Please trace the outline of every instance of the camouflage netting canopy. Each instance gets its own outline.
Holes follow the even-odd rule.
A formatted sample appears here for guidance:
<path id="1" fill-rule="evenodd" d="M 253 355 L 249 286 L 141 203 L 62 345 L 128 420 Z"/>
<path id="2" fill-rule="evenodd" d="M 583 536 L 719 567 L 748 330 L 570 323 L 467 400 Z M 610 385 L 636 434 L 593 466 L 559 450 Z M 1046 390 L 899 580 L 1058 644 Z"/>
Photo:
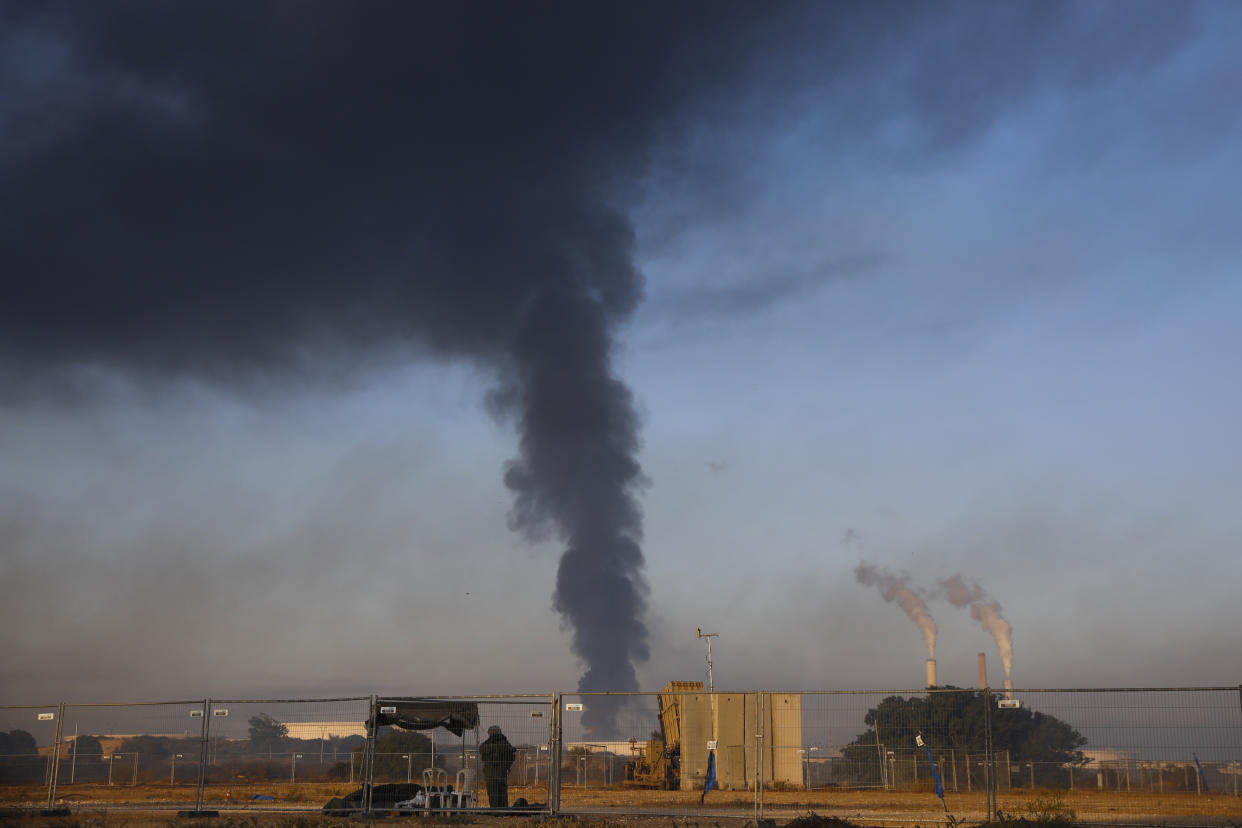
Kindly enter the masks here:
<path id="1" fill-rule="evenodd" d="M 479 722 L 478 705 L 472 702 L 409 698 L 393 699 L 389 698 L 378 701 L 377 726 L 393 726 L 407 730 L 433 730 L 441 726 L 460 737 L 464 731 L 476 728 Z M 385 712 L 386 708 L 395 708 L 395 712 Z"/>

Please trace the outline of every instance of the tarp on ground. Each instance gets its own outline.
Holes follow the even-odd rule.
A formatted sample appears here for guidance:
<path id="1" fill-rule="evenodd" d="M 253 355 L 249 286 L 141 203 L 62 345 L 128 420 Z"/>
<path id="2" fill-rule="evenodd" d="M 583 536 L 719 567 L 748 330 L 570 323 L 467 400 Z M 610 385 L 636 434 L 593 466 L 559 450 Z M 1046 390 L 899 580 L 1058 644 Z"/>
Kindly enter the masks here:
<path id="1" fill-rule="evenodd" d="M 473 702 L 413 698 L 389 699 L 378 700 L 377 726 L 393 726 L 407 730 L 432 730 L 442 727 L 460 737 L 464 731 L 477 728 L 479 722 L 478 705 Z M 395 712 L 384 712 L 385 708 L 395 708 Z"/>

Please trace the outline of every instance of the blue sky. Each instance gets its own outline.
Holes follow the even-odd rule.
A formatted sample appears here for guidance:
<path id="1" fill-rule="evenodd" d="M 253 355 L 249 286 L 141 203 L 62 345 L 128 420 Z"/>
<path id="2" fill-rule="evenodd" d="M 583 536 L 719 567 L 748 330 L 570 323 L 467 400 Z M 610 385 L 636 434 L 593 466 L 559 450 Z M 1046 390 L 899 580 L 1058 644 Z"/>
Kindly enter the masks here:
<path id="1" fill-rule="evenodd" d="M 959 573 L 982 584 L 1012 622 L 1018 687 L 1237 684 L 1241 659 L 1238 538 L 1242 528 L 1242 393 L 1236 362 L 1242 350 L 1242 221 L 1237 8 L 1206 2 L 1177 15 L 1164 6 L 1069 5 L 1046 30 L 964 6 L 828 59 L 812 48 L 762 51 L 734 85 L 682 107 L 656 138 L 648 163 L 617 197 L 633 226 L 646 299 L 618 331 L 613 368 L 632 390 L 640 417 L 650 659 L 638 668 L 644 690 L 703 675 L 696 625 L 714 632 L 717 687 L 789 689 L 919 687 L 926 653 L 915 626 L 852 575 L 860 559 L 910 577 L 939 625 L 940 681 L 970 687 L 979 650 L 999 677 L 995 646 L 968 614 L 934 595 L 938 579 Z M 510 532 L 503 469 L 515 452 L 514 421 L 493 416 L 484 402 L 496 369 L 466 358 L 435 359 L 413 344 L 358 355 L 312 354 L 332 366 L 329 380 L 279 377 L 239 389 L 191 374 L 150 378 L 104 363 L 89 394 L 23 394 L 0 405 L 0 529 L 6 590 L 2 680 L 8 702 L 354 691 L 469 693 L 573 689 L 581 672 L 551 598 L 559 545 Z M 977 60 L 968 45 L 992 27 L 1001 43 Z"/>

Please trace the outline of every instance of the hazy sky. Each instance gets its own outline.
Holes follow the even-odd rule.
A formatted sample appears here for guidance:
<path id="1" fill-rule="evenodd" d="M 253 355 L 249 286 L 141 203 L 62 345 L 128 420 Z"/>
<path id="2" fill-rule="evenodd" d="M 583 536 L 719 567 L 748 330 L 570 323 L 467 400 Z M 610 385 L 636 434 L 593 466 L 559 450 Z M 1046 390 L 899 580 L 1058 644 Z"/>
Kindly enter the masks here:
<path id="1" fill-rule="evenodd" d="M 1237 684 L 1242 678 L 1242 439 L 1242 269 L 1242 9 L 1231 3 L 1034 3 L 737 5 L 381 4 L 0 4 L 0 411 L 0 577 L 5 589 L 0 696 L 8 704 L 322 692 L 459 693 L 572 690 L 584 672 L 571 592 L 557 566 L 572 533 L 562 503 L 597 484 L 579 471 L 552 486 L 504 476 L 579 448 L 535 397 L 569 420 L 603 400 L 616 536 L 640 541 L 646 566 L 616 564 L 633 594 L 628 647 L 641 689 L 705 676 L 697 625 L 711 632 L 718 689 L 917 688 L 923 681 L 924 639 L 899 608 L 853 577 L 860 560 L 908 577 L 937 623 L 940 682 L 973 686 L 979 650 L 999 679 L 997 649 L 976 621 L 936 592 L 955 573 L 983 586 L 1012 625 L 1017 687 Z M 564 313 L 527 313 L 552 292 Z M 535 518 L 513 511 L 520 497 L 535 498 Z"/>

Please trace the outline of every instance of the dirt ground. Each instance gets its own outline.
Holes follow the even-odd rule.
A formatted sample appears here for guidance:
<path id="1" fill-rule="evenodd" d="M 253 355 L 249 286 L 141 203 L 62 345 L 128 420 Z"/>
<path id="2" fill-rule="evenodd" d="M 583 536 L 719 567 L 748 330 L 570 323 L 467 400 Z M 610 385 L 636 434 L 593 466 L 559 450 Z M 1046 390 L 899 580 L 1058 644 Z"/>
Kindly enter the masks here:
<path id="1" fill-rule="evenodd" d="M 1080 821 L 1161 825 L 1242 825 L 1242 798 L 1234 796 L 1081 790 L 1072 792 L 1026 791 L 999 794 L 998 809 L 1014 816 L 1033 816 L 1050 802 L 1073 811 Z M 982 822 L 987 812 L 983 793 L 946 793 L 945 806 L 931 792 L 835 791 L 764 791 L 763 815 L 780 825 L 808 812 L 858 823 L 902 822 L 944 825 L 948 814 L 958 821 Z M 748 791 L 727 792 L 713 791 L 701 805 L 698 792 L 662 791 L 623 787 L 589 788 L 563 787 L 561 812 L 580 815 L 584 820 L 644 828 L 686 823 L 710 826 L 722 820 L 754 818 L 754 795 Z M 74 822 L 50 821 L 48 825 L 85 825 L 118 826 L 168 825 L 174 810 L 192 807 L 196 792 L 192 785 L 149 784 L 135 787 L 81 784 L 58 789 L 57 804 L 70 807 Z M 348 793 L 355 787 L 341 783 L 267 783 L 208 787 L 204 805 L 230 815 L 235 826 L 317 825 L 313 816 L 330 798 Z M 36 786 L 0 788 L 0 806 L 45 807 L 46 789 Z M 509 828 L 531 821 L 522 817 L 500 818 L 473 814 L 452 817 L 454 824 L 501 824 Z M 546 802 L 546 790 L 512 786 L 509 801 Z M 406 817 L 399 822 L 427 824 L 444 821 Z M 273 800 L 253 801 L 255 794 L 272 795 Z M 336 819 L 323 824 L 343 825 L 347 821 Z M 288 811 L 304 811 L 294 818 Z"/>
<path id="2" fill-rule="evenodd" d="M 1204 817 L 1202 824 L 1242 824 L 1242 798 L 1227 795 L 1163 794 L 1136 792 L 1094 791 L 1055 792 L 1035 790 L 999 794 L 997 809 L 1016 816 L 1028 816 L 1054 802 L 1072 811 L 1084 821 L 1187 824 Z M 948 812 L 956 818 L 982 822 L 987 817 L 984 793 L 946 793 L 944 806 L 933 793 L 869 791 L 815 791 L 763 792 L 763 816 L 782 822 L 810 812 L 857 822 L 889 820 L 943 823 Z M 752 792 L 712 792 L 701 807 L 696 792 L 639 791 L 637 796 L 629 796 L 630 791 L 562 789 L 562 811 L 592 811 L 618 808 L 644 810 L 659 808 L 680 815 L 753 812 L 754 797 Z"/>

